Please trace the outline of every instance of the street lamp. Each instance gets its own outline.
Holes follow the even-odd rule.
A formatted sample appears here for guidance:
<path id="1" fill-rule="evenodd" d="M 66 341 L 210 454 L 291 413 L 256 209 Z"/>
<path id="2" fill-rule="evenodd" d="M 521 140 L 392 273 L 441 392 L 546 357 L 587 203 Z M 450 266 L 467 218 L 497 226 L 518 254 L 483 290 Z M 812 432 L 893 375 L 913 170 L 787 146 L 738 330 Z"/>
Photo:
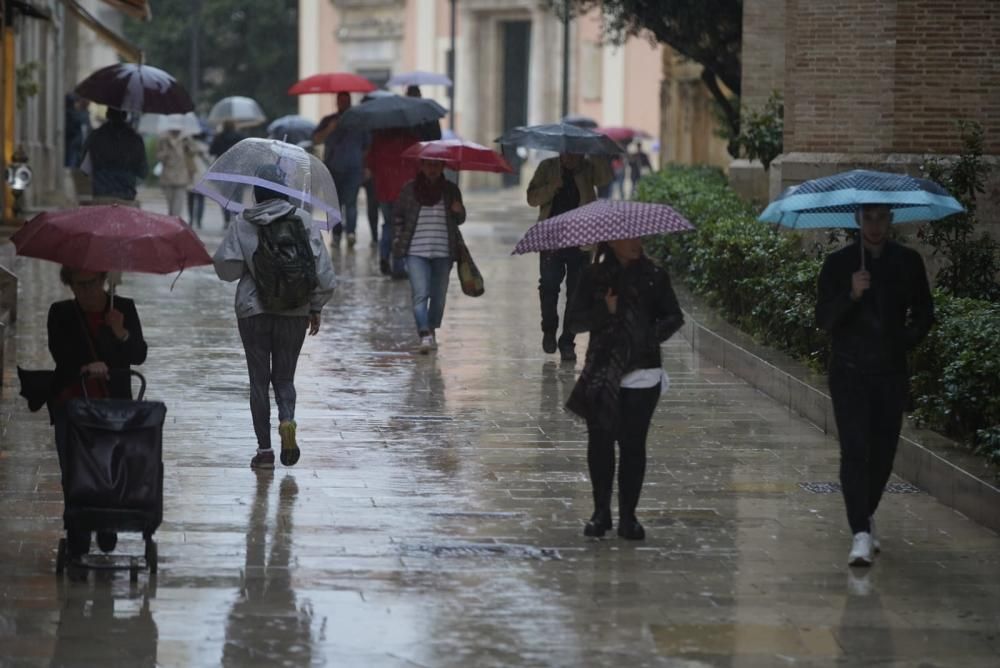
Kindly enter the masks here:
<path id="1" fill-rule="evenodd" d="M 562 117 L 565 118 L 569 113 L 569 58 L 570 54 L 569 43 L 570 5 L 570 0 L 564 0 L 563 7 L 563 45 L 562 90 Z"/>
<path id="2" fill-rule="evenodd" d="M 452 82 L 449 91 L 449 127 L 454 133 L 455 129 L 455 99 L 456 77 L 455 67 L 456 61 L 456 8 L 457 0 L 450 0 L 450 46 L 447 65 L 448 75 Z"/>

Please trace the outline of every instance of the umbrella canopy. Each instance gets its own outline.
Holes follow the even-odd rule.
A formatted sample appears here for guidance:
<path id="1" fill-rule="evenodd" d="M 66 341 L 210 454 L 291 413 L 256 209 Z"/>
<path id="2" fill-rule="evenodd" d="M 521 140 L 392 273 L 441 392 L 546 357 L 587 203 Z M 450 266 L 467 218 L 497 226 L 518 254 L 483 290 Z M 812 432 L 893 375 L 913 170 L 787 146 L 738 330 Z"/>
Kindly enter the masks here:
<path id="1" fill-rule="evenodd" d="M 193 189 L 209 197 L 228 210 L 237 213 L 253 203 L 252 196 L 253 186 L 259 186 L 287 195 L 290 202 L 309 211 L 315 216 L 324 215 L 327 228 L 340 220 L 339 202 L 335 185 L 329 171 L 318 158 L 297 146 L 274 139 L 247 138 L 239 142 L 220 156 L 209 168 Z M 262 168 L 274 165 L 278 180 L 262 174 Z"/>
<path id="2" fill-rule="evenodd" d="M 165 274 L 195 266 L 211 264 L 212 260 L 202 242 L 186 223 L 179 218 L 156 214 L 126 205 L 88 206 L 66 210 L 44 212 L 36 216 L 12 236 L 18 255 L 49 260 L 83 270 L 96 272 L 121 271 Z"/>
<path id="3" fill-rule="evenodd" d="M 636 140 L 652 139 L 651 135 L 640 129 L 629 127 L 618 127 L 612 126 L 610 127 L 600 127 L 596 128 L 596 132 L 603 134 L 616 142 L 627 143 Z"/>
<path id="4" fill-rule="evenodd" d="M 811 180 L 789 188 L 766 208 L 759 218 L 761 222 L 778 223 L 791 228 L 858 228 L 854 213 L 861 204 L 885 204 L 893 210 L 893 223 L 935 220 L 963 211 L 963 206 L 943 188 L 932 181 L 902 174 L 862 170 L 853 170 L 834 175 Z"/>
<path id="5" fill-rule="evenodd" d="M 365 94 L 362 98 L 361 102 L 366 102 L 370 101 L 374 99 L 386 97 L 398 97 L 397 94 L 387 90 L 381 89 L 377 89 Z"/>
<path id="6" fill-rule="evenodd" d="M 520 254 L 590 245 L 606 241 L 640 238 L 646 236 L 694 230 L 692 224 L 668 205 L 601 199 L 581 207 L 539 222 L 530 228 L 516 246 L 512 254 Z"/>
<path id="7" fill-rule="evenodd" d="M 299 115 L 287 115 L 273 121 L 267 126 L 267 133 L 270 138 L 282 140 L 293 144 L 297 144 L 304 141 L 310 141 L 317 124 L 311 120 Z"/>
<path id="8" fill-rule="evenodd" d="M 203 129 L 200 121 L 194 112 L 189 112 L 185 114 L 143 114 L 138 126 L 138 133 L 148 135 L 161 135 L 174 130 L 180 131 L 183 136 L 195 136 L 203 133 Z"/>
<path id="9" fill-rule="evenodd" d="M 572 114 L 565 116 L 562 120 L 562 122 L 582 128 L 589 129 L 595 129 L 598 127 L 598 123 L 594 119 L 581 115 Z"/>
<path id="10" fill-rule="evenodd" d="M 376 98 L 348 109 L 343 113 L 338 121 L 338 130 L 373 130 L 393 128 L 407 128 L 438 120 L 448 112 L 438 103 L 429 99 L 397 96 Z"/>
<path id="11" fill-rule="evenodd" d="M 75 88 L 75 92 L 82 97 L 107 106 L 127 111 L 164 114 L 185 113 L 194 110 L 194 105 L 188 93 L 171 74 L 155 67 L 130 63 L 122 63 L 102 68 L 91 74 Z"/>
<path id="12" fill-rule="evenodd" d="M 509 130 L 496 140 L 499 144 L 518 146 L 564 153 L 612 155 L 626 153 L 625 149 L 603 134 L 563 122 L 564 123 L 529 126 L 519 126 Z"/>
<path id="13" fill-rule="evenodd" d="M 349 92 L 365 93 L 373 91 L 377 88 L 371 81 L 357 74 L 340 72 L 318 74 L 302 79 L 289 88 L 288 95 L 294 95 Z"/>
<path id="14" fill-rule="evenodd" d="M 415 71 L 411 72 L 397 74 L 392 77 L 386 82 L 386 86 L 432 86 L 430 85 L 452 86 L 452 80 L 448 77 L 442 74 L 423 71 Z"/>
<path id="15" fill-rule="evenodd" d="M 207 120 L 214 125 L 221 125 L 230 121 L 238 127 L 253 127 L 266 121 L 266 116 L 257 102 L 251 98 L 240 96 L 230 96 L 219 101 L 212 107 Z"/>
<path id="16" fill-rule="evenodd" d="M 483 172 L 510 173 L 514 170 L 504 158 L 489 148 L 470 142 L 454 139 L 419 142 L 403 152 L 402 157 L 406 160 L 412 161 L 423 160 L 432 160 L 444 162 L 447 168 L 458 171 L 478 171 Z"/>

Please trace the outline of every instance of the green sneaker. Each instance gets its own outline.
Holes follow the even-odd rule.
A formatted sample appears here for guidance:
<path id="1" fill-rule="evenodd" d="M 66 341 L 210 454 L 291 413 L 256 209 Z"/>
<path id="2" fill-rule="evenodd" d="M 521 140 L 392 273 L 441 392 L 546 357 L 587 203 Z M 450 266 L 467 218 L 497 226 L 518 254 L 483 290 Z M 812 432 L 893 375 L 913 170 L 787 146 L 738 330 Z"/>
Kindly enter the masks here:
<path id="1" fill-rule="evenodd" d="M 296 423 L 292 420 L 284 421 L 279 424 L 279 433 L 281 441 L 281 446 L 280 461 L 285 466 L 292 466 L 296 464 L 300 456 L 300 452 L 296 440 Z"/>

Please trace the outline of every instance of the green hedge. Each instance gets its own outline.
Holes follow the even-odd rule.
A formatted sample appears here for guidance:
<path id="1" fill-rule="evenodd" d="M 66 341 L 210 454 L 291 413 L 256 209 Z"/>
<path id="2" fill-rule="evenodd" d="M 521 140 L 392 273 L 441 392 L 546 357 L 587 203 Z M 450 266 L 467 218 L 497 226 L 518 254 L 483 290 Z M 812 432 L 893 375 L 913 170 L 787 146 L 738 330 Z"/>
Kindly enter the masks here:
<path id="1" fill-rule="evenodd" d="M 697 230 L 687 234 L 662 236 L 651 241 L 646 250 L 667 264 L 688 287 L 719 309 L 723 316 L 762 343 L 783 350 L 818 369 L 824 369 L 829 355 L 829 338 L 814 325 L 815 287 L 824 254 L 832 248 L 821 248 L 815 254 L 805 251 L 800 237 L 756 221 L 757 212 L 730 189 L 723 173 L 715 168 L 670 166 L 640 181 L 636 200 L 670 204 L 691 221 Z M 913 394 L 918 421 L 962 440 L 991 460 L 1000 463 L 1000 305 L 968 299 L 955 299 L 939 292 L 935 298 L 937 326 L 913 354 Z"/>

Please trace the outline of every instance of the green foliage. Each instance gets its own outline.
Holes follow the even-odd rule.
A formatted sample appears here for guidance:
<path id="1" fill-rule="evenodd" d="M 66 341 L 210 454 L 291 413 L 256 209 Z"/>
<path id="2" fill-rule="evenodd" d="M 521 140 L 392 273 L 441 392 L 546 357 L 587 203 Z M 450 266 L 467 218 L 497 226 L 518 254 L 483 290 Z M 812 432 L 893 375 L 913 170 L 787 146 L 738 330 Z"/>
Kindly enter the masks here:
<path id="1" fill-rule="evenodd" d="M 28 99 L 38 94 L 41 89 L 38 79 L 38 75 L 43 71 L 43 67 L 36 61 L 29 61 L 17 66 L 15 71 L 16 89 L 16 105 L 18 109 L 24 109 L 27 104 Z"/>
<path id="2" fill-rule="evenodd" d="M 953 296 L 1000 301 L 1000 283 L 996 280 L 1000 269 L 1000 243 L 984 232 L 977 234 L 977 196 L 985 191 L 985 182 L 991 170 L 983 158 L 983 128 L 977 123 L 958 121 L 963 143 L 963 151 L 956 160 L 929 159 L 921 167 L 927 177 L 943 186 L 966 208 L 966 212 L 927 224 L 918 233 L 918 237 L 934 249 L 934 254 L 943 257 L 947 264 L 938 272 L 936 283 Z"/>
<path id="3" fill-rule="evenodd" d="M 670 166 L 640 181 L 636 200 L 669 204 L 690 220 L 696 229 L 693 233 L 666 235 L 649 241 L 648 252 L 664 261 L 695 292 L 703 296 L 729 320 L 761 342 L 783 350 L 819 369 L 825 368 L 829 352 L 829 336 L 814 325 L 815 287 L 823 258 L 832 246 L 842 245 L 842 238 L 835 234 L 806 251 L 797 236 L 757 222 L 755 211 L 730 190 L 722 171 L 713 168 Z M 914 416 L 931 427 L 962 440 L 991 460 L 1000 463 L 1000 304 L 980 300 L 956 298 L 939 291 L 935 297 L 937 325 L 912 355 L 912 393 L 918 408 Z"/>
<path id="4" fill-rule="evenodd" d="M 270 119 L 297 112 L 297 98 L 286 95 L 286 90 L 298 79 L 298 24 L 296 0 L 159 0 L 154 7 L 155 19 L 146 23 L 125 19 L 125 34 L 145 51 L 147 63 L 165 70 L 175 76 L 194 95 L 197 111 L 204 115 L 217 100 L 230 95 L 244 95 L 256 99 Z M 199 51 L 197 81 L 192 81 L 191 67 L 192 37 L 198 35 Z"/>
<path id="5" fill-rule="evenodd" d="M 702 81 L 712 96 L 724 119 L 731 137 L 739 136 L 740 127 L 739 106 L 733 104 L 733 96 L 738 100 L 741 90 L 741 69 L 743 9 L 742 0 L 715 0 L 708 2 L 701 0 L 568 0 L 572 11 L 583 12 L 600 7 L 604 17 L 604 34 L 611 42 L 622 43 L 627 36 L 649 35 L 658 42 L 668 45 L 680 55 L 702 66 Z M 544 0 L 551 7 L 560 10 L 566 5 L 566 0 Z M 736 145 L 730 142 L 730 153 L 736 158 Z M 728 88 L 728 94 L 722 87 Z"/>
<path id="6" fill-rule="evenodd" d="M 722 172 L 713 168 L 668 166 L 664 170 L 641 181 L 636 196 L 641 201 L 668 203 L 688 218 L 696 228 L 694 233 L 661 237 L 648 244 L 650 253 L 668 262 L 693 291 L 703 296 L 729 320 L 761 342 L 785 350 L 817 367 L 825 363 L 828 348 L 826 335 L 814 325 L 815 285 L 822 261 L 804 252 L 798 235 L 783 232 L 757 221 L 755 211 L 730 189 Z"/>
<path id="7" fill-rule="evenodd" d="M 937 326 L 914 352 L 912 362 L 915 372 L 912 379 L 912 390 L 917 406 L 914 417 L 931 427 L 969 443 L 976 450 L 995 462 L 1000 463 L 1000 304 L 979 300 L 953 297 L 939 290 L 935 296 Z"/>
<path id="8" fill-rule="evenodd" d="M 768 171 L 770 163 L 783 152 L 783 100 L 780 92 L 774 90 L 762 109 L 747 111 L 740 125 L 740 133 L 737 139 L 737 143 L 747 158 L 760 161 L 763 165 L 764 169 Z"/>

